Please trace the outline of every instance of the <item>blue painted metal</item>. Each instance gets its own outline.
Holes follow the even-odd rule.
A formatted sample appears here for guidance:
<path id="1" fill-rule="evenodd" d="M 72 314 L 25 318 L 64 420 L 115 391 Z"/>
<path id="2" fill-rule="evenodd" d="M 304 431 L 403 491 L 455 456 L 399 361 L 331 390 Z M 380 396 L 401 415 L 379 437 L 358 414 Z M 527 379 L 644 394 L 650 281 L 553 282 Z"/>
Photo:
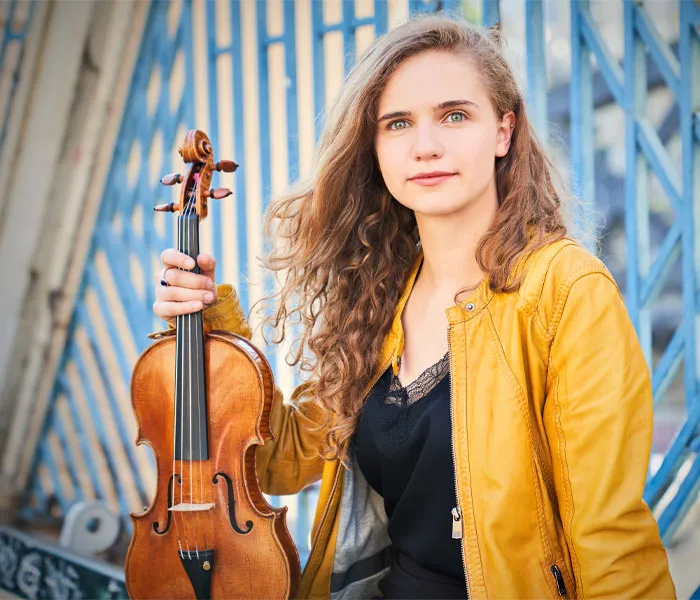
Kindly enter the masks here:
<path id="1" fill-rule="evenodd" d="M 343 7 L 343 16 L 342 27 L 344 51 L 344 73 L 347 74 L 354 63 L 356 58 L 355 29 L 355 5 L 354 0 L 343 0 L 342 9 Z"/>
<path id="2" fill-rule="evenodd" d="M 243 3 L 233 2 L 230 7 L 231 46 L 220 47 L 216 40 L 216 26 L 215 3 L 205 4 L 207 21 L 209 102 L 209 126 L 207 130 L 214 148 L 220 148 L 221 135 L 231 135 L 231 132 L 222 132 L 219 123 L 219 77 L 217 69 L 217 58 L 224 54 L 231 54 L 233 87 L 236 100 L 233 105 L 234 149 L 234 157 L 228 157 L 242 165 L 234 175 L 237 210 L 236 219 L 237 223 L 236 232 L 238 260 L 235 270 L 239 275 L 236 285 L 236 289 L 241 305 L 246 313 L 250 307 L 248 282 L 245 276 L 249 269 L 247 224 L 248 216 L 248 208 L 246 204 L 247 187 L 245 162 L 246 158 L 244 125 L 246 116 L 244 104 L 241 98 L 243 86 L 243 58 L 241 26 Z M 223 265 L 229 258 L 224 255 L 222 242 L 223 232 L 226 225 L 221 219 L 221 208 L 219 203 L 212 203 L 216 210 L 211 214 L 213 232 L 213 251 L 219 265 Z"/>
<path id="3" fill-rule="evenodd" d="M 625 223 L 628 259 L 626 300 L 628 310 L 637 330 L 648 364 L 651 368 L 651 324 L 649 312 L 640 302 L 642 282 L 649 269 L 649 230 L 648 219 L 647 164 L 638 152 L 637 142 L 639 122 L 644 116 L 646 105 L 646 63 L 644 59 L 644 49 L 630 24 L 634 22 L 634 5 L 627 2 L 624 6 L 625 30 L 625 124 L 627 176 L 626 180 Z"/>
<path id="4" fill-rule="evenodd" d="M 682 328 L 678 328 L 667 346 L 652 375 L 652 390 L 654 401 L 654 407 L 658 405 L 677 370 L 682 359 L 682 354 L 684 347 L 684 339 L 685 335 Z"/>
<path id="5" fill-rule="evenodd" d="M 592 72 L 590 52 L 584 39 L 584 16 L 589 10 L 588 0 L 571 3 L 571 40 L 572 72 L 570 90 L 571 122 L 571 159 L 573 171 L 572 191 L 580 200 L 580 212 L 576 216 L 576 224 L 583 229 L 592 221 L 594 201 L 594 162 Z"/>
<path id="6" fill-rule="evenodd" d="M 675 263 L 680 253 L 681 232 L 680 225 L 677 220 L 672 225 L 659 249 L 657 256 L 654 261 L 645 280 L 641 285 L 640 298 L 640 304 L 646 306 L 655 300 L 666 278 L 667 273 Z"/>
<path id="7" fill-rule="evenodd" d="M 499 0 L 482 0 L 482 25 L 486 27 L 494 26 L 500 23 L 500 11 Z"/>
<path id="8" fill-rule="evenodd" d="M 323 127 L 323 113 L 326 107 L 325 53 L 324 52 L 324 42 L 325 28 L 323 2 L 312 2 L 313 71 L 314 91 L 314 114 L 317 115 L 315 122 L 315 141 L 319 140 Z"/>
<path id="9" fill-rule="evenodd" d="M 91 421 L 90 426 L 96 433 L 101 443 L 103 453 L 109 474 L 109 479 L 114 488 L 122 515 L 129 515 L 130 509 L 124 485 L 124 478 L 120 476 L 119 470 L 115 464 L 113 455 L 108 447 L 109 443 L 102 416 L 99 411 L 96 394 L 94 390 L 83 358 L 76 344 L 71 342 L 67 351 L 69 359 L 77 368 Z"/>
<path id="10" fill-rule="evenodd" d="M 249 267 L 247 221 L 248 210 L 246 204 L 247 190 L 245 169 L 243 168 L 236 172 L 236 190 L 238 206 L 237 229 L 238 259 L 238 273 L 246 274 Z M 243 72 L 242 67 L 243 61 L 241 25 L 241 3 L 234 3 L 231 12 L 232 16 L 233 54 L 233 73 L 234 90 L 243 90 Z M 235 157 L 245 157 L 245 133 L 244 129 L 245 117 L 244 105 L 240 93 L 234 106 L 234 118 L 235 136 L 234 141 Z M 237 289 L 242 306 L 246 313 L 250 309 L 249 286 L 246 277 L 239 277 Z"/>
<path id="11" fill-rule="evenodd" d="M 60 415 L 56 415 L 53 424 L 53 428 L 61 447 L 62 454 L 64 458 L 64 467 L 71 480 L 74 496 L 74 501 L 83 500 L 85 496 L 76 469 L 79 467 L 79 463 L 71 448 L 69 441 L 64 428 L 63 421 Z"/>
<path id="12" fill-rule="evenodd" d="M 115 422 L 120 436 L 120 442 L 124 449 L 132 474 L 136 475 L 140 471 L 137 465 L 136 448 L 131 437 L 127 435 L 128 429 L 127 425 L 124 421 L 117 398 L 111 385 L 105 385 L 106 397 L 110 410 L 107 418 Z M 110 381 L 109 369 L 106 363 L 106 359 L 98 343 L 91 317 L 82 305 L 77 308 L 79 318 L 90 341 L 96 363 L 99 369 L 102 381 L 106 382 Z M 134 480 L 137 491 L 144 505 L 151 499 L 147 497 L 146 491 L 140 477 L 136 476 Z M 90 386 L 88 401 L 91 407 L 96 400 L 96 395 Z M 84 381 L 85 385 L 89 385 L 89 381 Z M 102 440 L 107 437 L 100 436 Z"/>
<path id="13" fill-rule="evenodd" d="M 55 398 L 62 394 L 64 395 L 77 436 L 79 445 L 81 450 L 81 456 L 83 463 L 87 468 L 91 483 L 94 496 L 100 498 L 105 498 L 105 494 L 99 478 L 97 469 L 94 458 L 94 450 L 89 446 L 89 442 L 86 430 L 86 425 L 82 420 L 76 405 L 72 387 L 63 371 L 59 376 L 54 387 L 54 392 L 53 397 Z M 47 420 L 47 425 L 52 422 Z"/>
<path id="14" fill-rule="evenodd" d="M 232 48 L 219 48 L 216 41 L 216 3 L 205 3 L 206 17 L 208 53 L 207 69 L 209 90 L 208 98 L 209 104 L 209 125 L 206 130 L 212 143 L 212 147 L 216 150 L 220 148 L 219 139 L 220 130 L 218 105 L 219 97 L 219 89 L 217 67 L 217 60 L 220 55 L 231 51 Z M 221 203 L 212 201 L 209 205 L 209 216 L 212 220 L 212 249 L 213 255 L 220 265 L 223 259 L 222 228 Z M 233 5 L 233 12 L 238 13 Z"/>
<path id="15" fill-rule="evenodd" d="M 528 90 L 527 95 L 528 115 L 541 139 L 547 140 L 547 76 L 544 43 L 544 11 L 543 0 L 525 0 L 526 22 L 526 42 L 527 84 Z"/>
<path id="16" fill-rule="evenodd" d="M 432 13 L 439 11 L 445 13 L 461 13 L 460 0 L 409 0 L 409 14 Z M 484 0 L 491 5 L 498 3 L 493 0 Z M 489 10 L 493 8 L 493 6 L 489 6 Z M 375 0 L 375 6 L 377 3 Z M 494 22 L 498 20 L 497 18 Z"/>
<path id="17" fill-rule="evenodd" d="M 634 10 L 635 28 L 662 74 L 668 87 L 673 91 L 677 100 L 680 95 L 680 66 L 678 60 L 670 49 L 661 39 L 646 13 L 642 10 Z"/>
<path id="18" fill-rule="evenodd" d="M 596 58 L 601 73 L 615 99 L 618 104 L 623 104 L 624 100 L 623 83 L 624 75 L 617 61 L 613 59 L 594 23 L 590 12 L 588 2 L 582 2 L 580 8 L 578 17 L 580 32 L 583 37 L 588 48 Z"/>
<path id="19" fill-rule="evenodd" d="M 10 0 L 10 1 L 4 28 L 0 42 L 0 72 L 5 71 L 6 67 L 5 62 L 7 55 L 7 50 L 10 44 L 15 41 L 21 44 L 21 49 L 15 66 L 12 72 L 12 82 L 9 92 L 9 98 L 7 98 L 3 113 L 0 117 L 0 157 L 3 150 L 9 124 L 10 113 L 13 105 L 13 101 L 19 81 L 19 72 L 24 54 L 26 37 L 31 26 L 36 4 L 36 0 L 29 0 L 29 5 L 27 17 L 20 30 L 14 30 L 13 28 L 17 7 L 19 3 L 18 0 Z"/>
<path id="20" fill-rule="evenodd" d="M 388 2 L 383 0 L 375 0 L 374 26 L 375 30 L 375 35 L 378 36 L 382 35 L 387 32 L 388 28 L 389 15 L 388 14 Z"/>
<path id="21" fill-rule="evenodd" d="M 671 163 L 671 158 L 665 149 L 656 132 L 649 122 L 641 114 L 637 119 L 637 143 L 644 152 L 645 158 L 659 180 L 677 215 L 680 209 L 681 186 L 677 171 Z"/>
<path id="22" fill-rule="evenodd" d="M 257 31 L 259 43 L 258 74 L 258 87 L 260 114 L 259 125 L 260 160 L 261 168 L 261 181 L 263 205 L 263 211 L 267 210 L 271 197 L 271 146 L 269 120 L 270 103 L 268 66 L 269 62 L 269 46 L 267 30 L 267 2 L 260 2 L 256 4 L 257 14 Z"/>
<path id="23" fill-rule="evenodd" d="M 299 179 L 299 139 L 297 79 L 296 60 L 296 33 L 295 4 L 287 1 L 284 5 L 284 33 L 283 40 L 285 52 L 286 100 L 287 124 L 287 133 L 288 179 L 291 184 Z M 344 0 L 344 10 L 349 1 Z M 354 56 L 354 43 L 352 48 Z"/>
<path id="24" fill-rule="evenodd" d="M 40 442 L 39 453 L 41 458 L 41 462 L 45 465 L 49 473 L 55 493 L 55 497 L 58 502 L 62 513 L 65 514 L 69 507 L 68 495 L 64 489 L 59 477 L 59 468 L 50 449 L 46 437 Z"/>

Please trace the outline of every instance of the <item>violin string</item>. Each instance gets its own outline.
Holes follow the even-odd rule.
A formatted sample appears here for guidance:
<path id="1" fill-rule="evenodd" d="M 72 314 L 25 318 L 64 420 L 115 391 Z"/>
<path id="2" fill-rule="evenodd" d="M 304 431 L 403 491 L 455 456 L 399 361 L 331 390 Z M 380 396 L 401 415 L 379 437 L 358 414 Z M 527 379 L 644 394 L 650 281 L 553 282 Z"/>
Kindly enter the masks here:
<path id="1" fill-rule="evenodd" d="M 181 385 L 182 387 L 182 373 L 181 369 L 176 369 L 175 401 L 174 414 L 174 432 L 173 455 L 172 478 L 172 492 L 171 496 L 173 504 L 177 502 L 175 485 L 176 477 L 176 451 L 177 437 L 178 415 L 182 400 Z M 177 335 L 176 352 L 177 355 L 176 360 L 181 361 L 184 348 L 182 337 Z M 182 545 L 177 518 L 177 511 L 173 511 L 172 518 L 175 524 L 177 538 L 180 549 L 181 555 L 183 555 Z M 182 248 L 183 238 L 182 232 L 183 226 L 183 220 L 181 215 L 178 219 L 178 248 Z M 177 330 L 182 333 L 182 320 L 180 315 L 176 316 Z"/>
<path id="2" fill-rule="evenodd" d="M 188 351 L 188 362 L 187 360 L 189 390 L 188 397 L 189 419 L 189 458 L 190 502 L 193 503 L 192 492 L 192 437 L 193 433 L 192 428 L 192 357 Z M 192 250 L 192 230 L 191 217 L 194 212 L 192 204 L 194 194 L 191 190 L 189 197 L 189 201 L 186 208 L 187 216 L 186 254 L 191 256 Z M 187 318 L 187 331 L 188 343 L 187 347 L 191 352 L 192 346 L 192 313 L 188 313 Z M 187 542 L 188 550 L 189 557 L 189 542 Z"/>
<path id="3" fill-rule="evenodd" d="M 200 435 L 198 437 L 199 453 L 198 457 L 199 467 L 200 495 L 199 500 L 200 504 L 204 502 L 203 487 L 202 462 L 202 421 L 201 417 L 202 407 L 202 402 L 199 395 L 200 389 L 200 369 L 197 368 L 197 384 L 196 388 L 198 397 L 197 408 L 198 423 Z M 197 367 L 200 365 L 199 358 L 199 351 L 200 347 L 204 351 L 203 337 L 199 339 L 200 332 L 203 336 L 203 314 L 198 322 L 198 325 L 195 331 L 196 338 L 196 349 Z M 199 227 L 194 230 L 197 235 L 197 250 L 199 253 Z M 201 179 L 197 178 L 196 189 L 198 192 Z M 195 536 L 196 547 L 198 552 L 197 540 Z M 204 357 L 202 357 L 202 367 L 204 364 Z M 199 524 L 199 518 L 197 518 L 195 523 Z M 197 221 L 200 217 L 196 215 Z"/>

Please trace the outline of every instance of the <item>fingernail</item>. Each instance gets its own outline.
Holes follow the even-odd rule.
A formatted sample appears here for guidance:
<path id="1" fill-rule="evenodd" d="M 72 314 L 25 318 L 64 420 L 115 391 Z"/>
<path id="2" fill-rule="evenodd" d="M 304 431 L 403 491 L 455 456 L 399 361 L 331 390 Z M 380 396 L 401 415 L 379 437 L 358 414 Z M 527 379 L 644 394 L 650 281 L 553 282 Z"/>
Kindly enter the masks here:
<path id="1" fill-rule="evenodd" d="M 193 259 L 189 258 L 185 261 L 186 267 L 191 268 L 195 267 L 195 263 Z"/>
<path id="2" fill-rule="evenodd" d="M 204 298 L 205 302 L 209 303 L 209 302 L 213 301 L 213 294 L 208 292 L 204 294 Z"/>

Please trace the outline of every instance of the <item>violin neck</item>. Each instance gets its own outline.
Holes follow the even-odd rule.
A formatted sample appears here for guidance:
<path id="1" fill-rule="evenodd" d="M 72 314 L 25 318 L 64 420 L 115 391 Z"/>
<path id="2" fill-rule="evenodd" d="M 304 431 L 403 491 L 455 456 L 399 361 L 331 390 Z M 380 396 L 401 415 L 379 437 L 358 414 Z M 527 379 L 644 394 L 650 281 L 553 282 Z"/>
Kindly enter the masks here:
<path id="1" fill-rule="evenodd" d="M 207 423 L 203 324 L 201 311 L 185 315 L 178 315 L 176 327 L 175 409 L 174 451 L 176 460 L 207 460 L 209 456 L 209 447 Z M 197 214 L 185 214 L 178 217 L 178 250 L 192 257 L 195 261 L 199 253 L 199 219 Z M 199 267 L 195 266 L 192 272 L 199 273 Z"/>

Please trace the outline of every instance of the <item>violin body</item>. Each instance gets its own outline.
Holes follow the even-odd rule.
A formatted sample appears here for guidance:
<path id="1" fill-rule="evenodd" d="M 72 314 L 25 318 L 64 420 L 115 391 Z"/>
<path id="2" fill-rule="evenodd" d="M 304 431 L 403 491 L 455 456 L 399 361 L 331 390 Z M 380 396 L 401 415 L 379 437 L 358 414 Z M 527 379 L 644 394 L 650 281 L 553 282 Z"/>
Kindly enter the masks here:
<path id="1" fill-rule="evenodd" d="M 263 353 L 246 338 L 227 332 L 205 329 L 201 311 L 177 316 L 175 331 L 152 344 L 140 356 L 131 375 L 131 400 L 138 427 L 137 445 L 146 444 L 154 451 L 157 471 L 156 489 L 152 503 L 142 514 L 131 514 L 133 532 L 125 563 L 126 588 L 131 599 L 283 599 L 295 596 L 300 577 L 300 560 L 286 525 L 286 507 L 278 509 L 268 505 L 258 485 L 255 448 L 274 438 L 270 425 L 274 388 L 272 371 Z M 214 162 L 209 138 L 199 130 L 188 131 L 179 153 L 192 165 L 187 175 L 171 174 L 160 180 L 165 186 L 183 182 L 180 204 L 158 205 L 155 210 L 180 213 L 178 220 L 178 249 L 194 259 L 199 255 L 199 222 L 206 217 L 209 199 L 221 199 L 232 193 L 226 188 L 208 189 L 214 171 L 234 172 L 238 165 L 231 161 Z"/>
<path id="2" fill-rule="evenodd" d="M 176 338 L 172 335 L 153 344 L 140 357 L 133 372 L 131 388 L 132 403 L 138 425 L 137 444 L 146 443 L 154 450 L 157 466 L 157 487 L 152 505 L 143 514 L 132 514 L 133 533 L 126 560 L 127 588 L 130 598 L 150 598 L 187 599 L 202 597 L 215 599 L 290 598 L 294 593 L 292 586 L 300 577 L 299 557 L 285 524 L 286 507 L 277 510 L 268 504 L 259 489 L 255 468 L 255 447 L 272 437 L 269 421 L 273 395 L 273 378 L 268 362 L 259 350 L 244 338 L 224 331 L 205 335 L 204 355 L 209 423 L 210 459 L 203 461 L 177 461 L 174 478 L 171 458 L 174 454 L 174 428 L 173 393 L 175 381 Z M 195 578 L 204 594 L 197 595 L 191 577 L 182 565 L 180 542 L 186 557 L 189 552 Z M 168 510 L 179 503 L 205 505 L 202 510 L 182 511 Z M 204 567 L 205 546 L 210 551 L 209 568 Z M 196 558 L 195 543 L 199 549 L 200 559 Z"/>

